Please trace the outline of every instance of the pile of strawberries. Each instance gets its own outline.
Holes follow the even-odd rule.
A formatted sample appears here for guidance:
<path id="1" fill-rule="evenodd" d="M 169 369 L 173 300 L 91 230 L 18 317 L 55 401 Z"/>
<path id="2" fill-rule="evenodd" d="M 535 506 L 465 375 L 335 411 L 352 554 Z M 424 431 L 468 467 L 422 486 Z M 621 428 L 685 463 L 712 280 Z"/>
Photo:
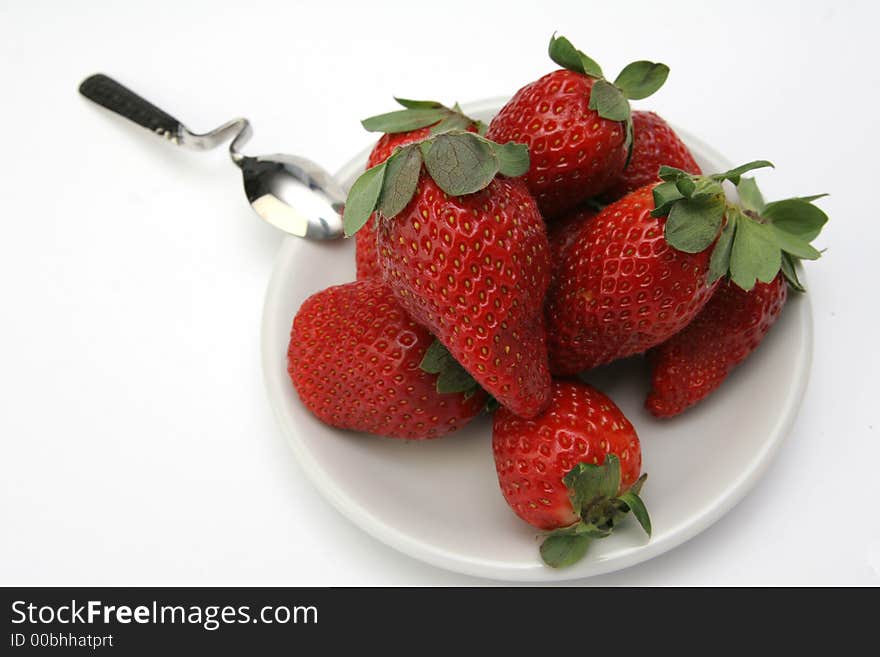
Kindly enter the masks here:
<path id="1" fill-rule="evenodd" d="M 654 369 L 646 408 L 659 418 L 677 415 L 706 397 L 757 347 L 783 309 L 789 289 L 803 291 L 797 277 L 798 261 L 820 257 L 811 243 L 828 219 L 809 197 L 766 203 L 748 171 L 772 164 L 759 160 L 725 172 L 704 174 L 675 132 L 656 114 L 631 110 L 629 101 L 648 97 L 663 85 L 670 70 L 663 64 L 637 60 L 609 82 L 598 65 L 563 37 L 552 37 L 548 54 L 561 68 L 521 88 L 487 126 L 437 102 L 396 99 L 403 109 L 364 120 L 365 129 L 383 133 L 350 193 L 343 218 L 347 235 L 357 234 L 357 281 L 323 290 L 305 301 L 294 319 L 288 353 L 288 372 L 304 405 L 320 419 L 335 427 L 408 440 L 436 438 L 461 428 L 482 412 L 493 413 L 493 450 L 502 494 L 518 517 L 548 533 L 540 550 L 546 564 L 559 568 L 580 559 L 592 539 L 605 537 L 629 511 L 650 535 L 650 518 L 639 495 L 643 481 L 639 438 L 631 423 L 607 396 L 576 378 L 580 372 L 644 352 Z M 736 185 L 739 203 L 728 201 L 724 184 Z"/>

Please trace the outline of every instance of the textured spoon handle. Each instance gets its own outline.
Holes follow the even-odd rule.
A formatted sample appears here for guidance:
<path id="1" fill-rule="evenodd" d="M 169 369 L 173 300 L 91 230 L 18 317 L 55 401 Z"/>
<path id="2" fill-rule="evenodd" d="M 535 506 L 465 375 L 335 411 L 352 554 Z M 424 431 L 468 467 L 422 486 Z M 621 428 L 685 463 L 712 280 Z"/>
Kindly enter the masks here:
<path id="1" fill-rule="evenodd" d="M 94 102 L 160 135 L 176 141 L 182 127 L 179 121 L 124 86 L 104 74 L 94 74 L 83 81 L 79 88 L 80 93 Z"/>

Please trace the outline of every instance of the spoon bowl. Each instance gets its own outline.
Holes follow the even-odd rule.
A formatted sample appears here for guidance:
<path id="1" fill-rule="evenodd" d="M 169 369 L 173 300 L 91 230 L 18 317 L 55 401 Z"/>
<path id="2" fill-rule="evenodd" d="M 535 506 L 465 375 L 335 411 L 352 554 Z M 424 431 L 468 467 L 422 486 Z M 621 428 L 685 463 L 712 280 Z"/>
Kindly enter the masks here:
<path id="1" fill-rule="evenodd" d="M 315 163 L 305 158 L 282 154 L 240 158 L 236 163 L 241 168 L 246 196 L 255 212 L 268 223 L 289 234 L 316 240 L 338 239 L 343 235 L 342 212 L 346 196 L 341 187 L 332 176 Z"/>

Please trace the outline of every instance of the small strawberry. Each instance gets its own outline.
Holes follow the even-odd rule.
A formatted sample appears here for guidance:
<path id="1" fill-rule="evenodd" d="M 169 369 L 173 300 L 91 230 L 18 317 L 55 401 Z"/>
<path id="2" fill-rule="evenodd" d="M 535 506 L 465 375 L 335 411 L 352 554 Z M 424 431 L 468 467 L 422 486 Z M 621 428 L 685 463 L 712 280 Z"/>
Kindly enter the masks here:
<path id="1" fill-rule="evenodd" d="M 448 108 L 435 101 L 424 101 L 394 98 L 404 109 L 368 118 L 362 121 L 364 128 L 371 132 L 384 132 L 370 153 L 366 167 L 368 169 L 382 163 L 390 157 L 396 149 L 421 140 L 442 131 L 459 128 L 476 132 L 483 127 L 482 123 L 464 115 L 458 105 Z M 377 260 L 375 218 L 371 217 L 367 225 L 356 234 L 356 263 L 358 280 L 371 277 L 382 277 L 382 272 Z"/>
<path id="2" fill-rule="evenodd" d="M 739 231 L 746 229 L 748 239 L 753 242 L 755 232 L 763 238 L 762 232 L 788 247 L 780 256 L 781 271 L 768 283 L 754 280 L 742 274 L 740 265 L 730 262 L 731 278 L 723 281 L 706 306 L 686 328 L 647 353 L 653 367 L 652 388 L 646 401 L 647 409 L 658 418 L 674 416 L 700 401 L 720 386 L 732 370 L 755 350 L 780 315 L 787 297 L 786 279 L 795 291 L 804 291 L 797 278 L 795 262 L 799 258 L 815 259 L 820 253 L 808 245 L 818 234 L 827 219 L 823 212 L 811 204 L 815 197 L 765 204 L 753 179 L 743 179 L 738 186 L 743 209 L 729 210 L 726 231 L 733 252 Z M 722 262 L 713 275 L 725 274 Z"/>
<path id="3" fill-rule="evenodd" d="M 772 164 L 759 160 L 720 174 L 698 177 L 670 167 L 660 168 L 661 183 L 640 188 L 607 207 L 588 224 L 566 252 L 548 296 L 546 310 L 551 372 L 557 375 L 568 375 L 644 351 L 662 343 L 689 324 L 710 298 L 718 278 L 729 271 L 735 283 L 749 290 L 757 280 L 771 282 L 786 259 L 784 253 L 800 257 L 815 257 L 817 252 L 799 237 L 786 231 L 786 223 L 762 224 L 727 203 L 722 185 L 726 179 L 738 185 L 743 172 Z M 805 201 L 798 201 L 799 205 L 813 207 Z"/>
<path id="4" fill-rule="evenodd" d="M 312 296 L 303 303 L 293 322 L 288 352 L 288 372 L 302 402 L 322 421 L 332 426 L 402 439 L 420 439 L 435 438 L 459 429 L 480 413 L 486 402 L 486 395 L 471 383 L 466 392 L 442 393 L 446 379 L 469 378 L 452 363 L 436 354 L 435 340 L 428 331 L 411 320 L 382 281 L 365 280 L 328 288 Z M 431 373 L 420 367 L 430 352 L 433 362 L 443 364 Z"/>
<path id="5" fill-rule="evenodd" d="M 632 145 L 632 121 L 629 99 L 642 99 L 656 92 L 666 80 L 669 70 L 665 65 L 642 61 L 629 64 L 612 83 L 605 79 L 599 65 L 573 46 L 567 39 L 553 35 L 548 51 L 551 59 L 565 69 L 552 72 L 520 89 L 490 123 L 486 136 L 497 142 L 514 141 L 528 145 L 532 164 L 525 180 L 545 218 L 552 218 L 603 192 L 619 178 L 627 162 Z"/>
<path id="6" fill-rule="evenodd" d="M 522 181 L 513 179 L 528 170 L 528 149 L 518 144 L 499 145 L 476 134 L 456 129 L 400 149 L 382 165 L 369 169 L 354 183 L 346 205 L 344 223 L 348 235 L 360 228 L 375 208 L 379 217 L 378 238 L 379 255 L 385 279 L 397 299 L 416 321 L 427 327 L 485 390 L 513 412 L 527 417 L 539 413 L 549 400 L 550 387 L 542 306 L 550 275 L 546 229 L 534 201 Z"/>
<path id="7" fill-rule="evenodd" d="M 727 279 L 722 283 L 706 306 L 686 328 L 648 353 L 652 368 L 652 388 L 646 401 L 646 408 L 656 417 L 670 417 L 678 414 L 701 400 L 717 389 L 732 370 L 754 351 L 780 315 L 787 296 L 786 281 L 780 273 L 771 283 L 757 283 L 749 293 Z"/>
<path id="8" fill-rule="evenodd" d="M 541 555 L 547 564 L 554 567 L 570 565 L 582 557 L 591 539 L 607 537 L 630 509 L 650 536 L 651 526 L 647 510 L 638 495 L 647 474 L 640 477 L 641 455 L 639 439 L 631 423 L 608 397 L 587 384 L 573 381 L 553 381 L 551 404 L 544 413 L 531 420 L 519 418 L 503 408 L 496 411 L 493 423 L 493 452 L 500 485 L 505 500 L 520 518 L 539 529 L 554 530 L 541 545 Z"/>
<path id="9" fill-rule="evenodd" d="M 653 112 L 635 111 L 632 114 L 634 137 L 631 160 L 614 184 L 609 187 L 602 196 L 605 201 L 612 202 L 647 184 L 659 181 L 657 173 L 660 167 L 664 165 L 677 168 L 691 174 L 702 174 L 701 170 L 687 147 L 672 129 L 667 122 Z"/>

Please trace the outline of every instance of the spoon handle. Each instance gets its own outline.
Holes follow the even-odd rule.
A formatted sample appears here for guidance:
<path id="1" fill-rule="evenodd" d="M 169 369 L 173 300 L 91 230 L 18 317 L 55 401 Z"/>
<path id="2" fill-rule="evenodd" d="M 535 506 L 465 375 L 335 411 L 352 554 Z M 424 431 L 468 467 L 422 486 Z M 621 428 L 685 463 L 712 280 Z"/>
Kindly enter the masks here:
<path id="1" fill-rule="evenodd" d="M 180 141 L 181 133 L 185 129 L 179 121 L 113 79 L 103 74 L 94 74 L 85 79 L 78 88 L 82 95 L 96 103 L 176 143 Z"/>

